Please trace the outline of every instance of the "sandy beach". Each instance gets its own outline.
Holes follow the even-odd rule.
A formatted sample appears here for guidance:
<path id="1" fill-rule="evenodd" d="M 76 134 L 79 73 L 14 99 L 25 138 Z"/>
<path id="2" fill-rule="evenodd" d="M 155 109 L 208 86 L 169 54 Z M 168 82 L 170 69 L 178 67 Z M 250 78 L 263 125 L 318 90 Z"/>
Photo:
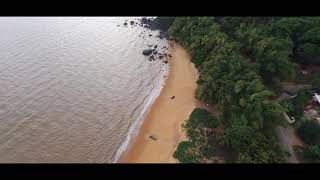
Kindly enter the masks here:
<path id="1" fill-rule="evenodd" d="M 196 106 L 195 92 L 196 88 L 196 82 L 198 78 L 197 70 L 191 62 L 189 54 L 179 45 L 176 44 L 169 50 L 173 58 L 169 62 L 170 68 L 166 82 L 159 96 L 151 107 L 136 138 L 132 141 L 127 150 L 118 161 L 120 163 L 173 163 L 177 162 L 172 156 L 179 142 L 186 138 L 181 126 L 183 122 L 187 119 L 189 115 Z M 156 139 L 155 141 L 148 136 L 153 135 Z M 176 98 L 171 99 L 172 95 Z"/>

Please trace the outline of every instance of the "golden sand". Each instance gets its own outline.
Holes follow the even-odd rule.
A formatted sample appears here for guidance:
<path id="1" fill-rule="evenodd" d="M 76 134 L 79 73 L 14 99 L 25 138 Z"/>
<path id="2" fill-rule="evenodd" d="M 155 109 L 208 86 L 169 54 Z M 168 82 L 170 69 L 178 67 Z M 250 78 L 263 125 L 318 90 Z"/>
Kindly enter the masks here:
<path id="1" fill-rule="evenodd" d="M 144 122 L 139 131 L 139 133 L 135 139 L 128 148 L 126 152 L 122 156 L 119 161 L 121 163 L 173 163 L 178 162 L 173 158 L 173 154 L 179 142 L 186 138 L 181 126 L 196 106 L 195 92 L 196 88 L 196 82 L 198 78 L 197 70 L 194 66 L 188 53 L 180 45 L 174 44 L 173 48 L 169 50 L 172 56 L 171 60 L 169 60 L 170 70 L 164 87 L 148 113 Z M 148 136 L 154 135 L 157 139 L 155 141 Z M 172 95 L 176 98 L 171 99 Z"/>

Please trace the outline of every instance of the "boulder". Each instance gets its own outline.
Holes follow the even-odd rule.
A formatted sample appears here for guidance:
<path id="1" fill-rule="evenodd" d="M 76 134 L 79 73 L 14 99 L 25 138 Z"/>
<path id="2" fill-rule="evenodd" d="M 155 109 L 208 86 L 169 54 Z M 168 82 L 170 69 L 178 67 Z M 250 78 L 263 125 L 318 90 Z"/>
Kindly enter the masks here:
<path id="1" fill-rule="evenodd" d="M 143 51 L 143 54 L 147 56 L 151 55 L 153 50 L 151 49 L 147 49 Z"/>

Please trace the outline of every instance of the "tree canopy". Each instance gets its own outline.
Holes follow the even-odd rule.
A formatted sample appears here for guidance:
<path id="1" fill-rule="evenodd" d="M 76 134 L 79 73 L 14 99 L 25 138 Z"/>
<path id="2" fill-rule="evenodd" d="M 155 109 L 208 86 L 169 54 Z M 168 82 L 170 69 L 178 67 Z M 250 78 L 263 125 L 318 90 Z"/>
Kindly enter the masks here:
<path id="1" fill-rule="evenodd" d="M 284 108 L 274 100 L 274 89 L 279 86 L 280 82 L 294 79 L 296 75 L 296 69 L 297 63 L 308 64 L 318 64 L 320 55 L 320 17 L 296 17 L 292 18 L 282 17 L 176 17 L 169 29 L 169 34 L 179 43 L 190 51 L 193 62 L 199 71 L 199 77 L 196 97 L 201 101 L 212 104 L 216 104 L 221 114 L 219 121 L 224 125 L 224 130 L 219 136 L 222 145 L 227 146 L 239 152 L 239 162 L 265 163 L 270 162 L 283 162 L 285 154 L 274 137 L 273 127 L 286 123 L 280 113 L 293 106 L 292 102 Z M 195 130 L 191 130 L 188 136 L 196 138 Z M 299 96 L 296 100 L 305 102 L 304 96 Z M 316 79 L 314 85 L 318 84 Z"/>

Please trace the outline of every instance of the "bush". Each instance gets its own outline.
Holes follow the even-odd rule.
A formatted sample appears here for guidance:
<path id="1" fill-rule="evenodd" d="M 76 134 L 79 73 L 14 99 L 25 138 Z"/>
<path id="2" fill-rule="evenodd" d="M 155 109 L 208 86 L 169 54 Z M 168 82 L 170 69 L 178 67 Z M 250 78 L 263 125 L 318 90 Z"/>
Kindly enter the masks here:
<path id="1" fill-rule="evenodd" d="M 207 111 L 205 109 L 195 108 L 189 117 L 189 118 L 183 126 L 186 130 L 186 133 L 190 140 L 194 143 L 200 143 L 205 140 L 203 139 L 205 138 L 203 132 L 204 134 L 204 128 L 216 128 L 219 124 L 218 120 L 214 117 Z"/>
<path id="2" fill-rule="evenodd" d="M 214 117 L 207 111 L 205 109 L 195 108 L 183 126 L 186 130 L 186 133 L 190 141 L 184 141 L 179 144 L 176 151 L 174 152 L 173 157 L 177 159 L 182 163 L 195 163 L 200 161 L 204 157 L 209 158 L 214 156 L 215 151 L 215 147 L 208 143 L 208 139 L 205 128 L 216 128 L 219 124 L 218 120 Z"/>
<path id="3" fill-rule="evenodd" d="M 294 106 L 294 111 L 292 113 L 293 117 L 294 115 L 296 119 L 299 119 L 302 115 L 303 117 L 303 112 L 308 100 L 311 96 L 311 94 L 308 90 L 304 89 L 304 90 L 299 91 L 297 96 L 292 100 L 292 102 Z"/>
<path id="4" fill-rule="evenodd" d="M 320 46 L 311 43 L 307 43 L 302 45 L 298 49 L 298 54 L 297 61 L 302 64 L 320 64 L 320 53 L 319 55 L 320 50 Z"/>
<path id="5" fill-rule="evenodd" d="M 214 155 L 215 157 L 216 152 L 216 148 L 211 144 L 206 144 L 205 146 L 201 147 L 201 153 L 204 157 L 209 158 L 213 157 Z"/>
<path id="6" fill-rule="evenodd" d="M 293 101 L 287 100 L 285 100 L 282 104 L 282 105 L 285 109 L 285 111 L 290 113 L 293 112 L 294 112 L 295 108 L 292 102 Z"/>
<path id="7" fill-rule="evenodd" d="M 174 158 L 178 160 L 182 163 L 196 163 L 198 162 L 194 151 L 194 146 L 191 142 L 187 141 L 183 141 L 181 142 L 180 142 L 176 150 L 173 155 Z"/>
<path id="8" fill-rule="evenodd" d="M 314 162 L 319 162 L 320 160 L 320 145 L 316 145 L 318 146 L 311 146 L 307 147 L 304 151 L 304 158 L 309 161 Z"/>
<path id="9" fill-rule="evenodd" d="M 313 77 L 312 82 L 312 88 L 319 90 L 320 90 L 320 74 L 317 74 L 317 75 Z"/>
<path id="10" fill-rule="evenodd" d="M 196 123 L 200 124 L 204 127 L 209 128 L 217 128 L 219 124 L 219 123 L 218 119 L 210 114 L 207 110 L 199 108 L 195 108 L 191 114 L 189 118 L 189 121 L 192 123 Z"/>
<path id="11" fill-rule="evenodd" d="M 320 128 L 319 123 L 313 120 L 307 120 L 303 122 L 302 123 L 298 129 L 297 130 L 298 135 L 300 136 L 305 143 L 310 144 L 316 144 L 319 139 L 320 133 Z"/>

